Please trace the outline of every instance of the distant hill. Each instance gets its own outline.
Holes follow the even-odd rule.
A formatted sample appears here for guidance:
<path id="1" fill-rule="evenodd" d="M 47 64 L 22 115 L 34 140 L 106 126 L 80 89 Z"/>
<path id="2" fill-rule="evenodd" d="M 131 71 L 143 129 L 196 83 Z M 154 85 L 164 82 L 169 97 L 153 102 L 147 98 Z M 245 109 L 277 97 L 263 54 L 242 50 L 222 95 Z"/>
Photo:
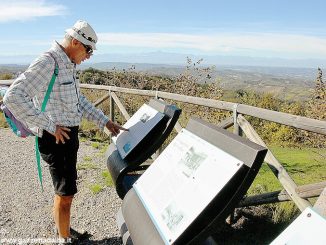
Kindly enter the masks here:
<path id="1" fill-rule="evenodd" d="M 27 64 L 25 65 L 9 64 L 0 64 L 0 72 L 3 73 L 9 72 L 12 73 L 21 72 L 25 70 L 25 68 L 26 70 L 28 66 Z"/>
<path id="2" fill-rule="evenodd" d="M 251 91 L 270 93 L 275 95 L 282 99 L 291 100 L 308 100 L 312 95 L 315 84 L 315 78 L 317 74 L 317 70 L 308 68 L 285 68 L 245 67 L 217 69 L 216 74 L 217 77 L 220 82 L 222 88 L 229 90 L 234 90 L 241 89 Z"/>
<path id="3" fill-rule="evenodd" d="M 259 66 L 219 66 L 215 66 L 214 70 L 211 74 L 211 79 L 205 81 L 212 82 L 218 81 L 223 89 L 233 91 L 238 89 L 249 90 L 260 92 L 266 92 L 274 94 L 282 99 L 295 100 L 306 100 L 310 98 L 315 84 L 314 83 L 317 73 L 317 69 L 309 68 L 266 67 Z M 83 70 L 91 67 L 102 70 L 133 70 L 139 72 L 144 72 L 150 75 L 177 76 L 183 73 L 185 69 L 185 65 L 171 65 L 161 64 L 139 63 L 109 62 L 101 62 L 99 63 L 90 63 L 82 64 L 79 68 Z M 0 65 L 0 72 L 7 72 L 16 73 L 24 71 L 28 65 Z"/>
<path id="4" fill-rule="evenodd" d="M 146 64 L 160 64 L 181 65 L 185 64 L 187 56 L 188 57 L 195 61 L 203 58 L 205 65 L 228 66 L 239 66 L 272 67 L 291 67 L 318 68 L 316 67 L 326 68 L 326 59 L 309 59 L 289 58 L 267 57 L 234 56 L 201 54 L 178 53 L 157 51 L 157 52 L 122 53 L 107 53 L 103 54 L 95 52 L 88 64 L 92 63 L 111 62 Z M 0 64 L 30 64 L 39 54 L 31 55 L 0 55 Z"/>
<path id="5" fill-rule="evenodd" d="M 251 90 L 258 92 L 266 92 L 274 94 L 282 99 L 293 100 L 306 100 L 310 98 L 314 88 L 314 83 L 317 73 L 317 69 L 309 68 L 297 68 L 275 67 L 243 66 L 216 66 L 211 74 L 211 79 L 205 81 L 212 82 L 219 81 L 222 88 L 224 89 L 233 91 L 238 89 Z M 180 75 L 185 70 L 185 66 L 177 65 L 153 64 L 140 64 L 108 62 L 104 62 L 100 63 L 92 64 L 91 67 L 102 70 L 111 70 L 115 69 L 120 70 L 129 70 L 134 65 L 135 71 L 144 72 L 151 75 L 176 76 Z M 82 70 L 91 66 L 86 64 L 81 66 Z"/>

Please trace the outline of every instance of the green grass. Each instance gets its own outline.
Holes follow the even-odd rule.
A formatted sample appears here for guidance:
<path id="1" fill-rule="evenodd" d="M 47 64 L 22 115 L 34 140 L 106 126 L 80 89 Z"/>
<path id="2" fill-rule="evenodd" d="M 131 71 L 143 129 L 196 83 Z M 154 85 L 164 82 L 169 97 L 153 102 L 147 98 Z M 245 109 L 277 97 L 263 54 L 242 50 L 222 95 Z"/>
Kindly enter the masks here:
<path id="1" fill-rule="evenodd" d="M 80 134 L 82 138 L 85 138 L 89 140 L 100 142 L 107 142 L 109 137 L 103 132 L 100 132 L 100 131 L 97 125 L 94 123 L 85 119 L 83 119 L 80 125 Z M 96 144 L 93 145 L 96 146 Z"/>
<path id="2" fill-rule="evenodd" d="M 93 148 L 98 149 L 102 146 L 101 145 L 99 142 L 92 142 L 91 145 Z"/>
<path id="3" fill-rule="evenodd" d="M 95 169 L 99 169 L 99 166 L 97 164 L 90 162 L 83 162 L 78 164 L 77 165 L 77 170 L 86 170 Z"/>
<path id="4" fill-rule="evenodd" d="M 302 148 L 303 149 L 295 148 L 289 148 L 273 147 L 272 151 L 276 157 L 294 180 L 298 185 L 300 185 L 318 182 L 326 180 L 326 149 Z"/>
<path id="5" fill-rule="evenodd" d="M 105 154 L 105 153 L 107 149 L 107 144 L 105 143 L 106 144 L 99 142 L 93 142 L 92 141 L 91 146 L 94 148 L 98 150 L 98 154 L 97 152 L 96 155 L 101 156 L 104 154 Z"/>
<path id="6" fill-rule="evenodd" d="M 111 186 L 109 187 L 113 186 L 113 182 L 112 178 L 110 174 L 107 170 L 106 170 L 101 173 L 101 174 L 106 186 Z"/>
<path id="7" fill-rule="evenodd" d="M 86 170 L 95 169 L 99 169 L 99 168 L 98 164 L 97 164 L 93 162 L 92 163 L 92 158 L 90 156 L 86 156 L 83 158 L 83 162 L 77 164 L 77 170 Z"/>
<path id="8" fill-rule="evenodd" d="M 326 149 L 304 148 L 290 148 L 286 147 L 284 148 L 276 146 L 271 146 L 270 149 L 275 156 L 298 186 L 308 184 L 320 182 L 326 180 Z M 269 192 L 284 189 L 265 162 L 263 164 L 258 174 L 248 192 L 249 195 Z M 284 202 L 282 203 L 267 205 L 273 212 L 273 222 L 278 223 L 287 222 L 293 218 L 298 212 L 298 210 L 293 202 Z"/>
<path id="9" fill-rule="evenodd" d="M 92 160 L 92 158 L 90 156 L 86 156 L 82 159 L 87 162 L 93 161 Z"/>
<path id="10" fill-rule="evenodd" d="M 103 145 L 102 148 L 100 148 L 99 154 L 102 155 L 104 155 L 106 153 L 107 149 L 107 145 Z"/>
<path id="11" fill-rule="evenodd" d="M 103 188 L 100 184 L 96 183 L 94 185 L 93 183 L 90 187 L 90 191 L 91 190 L 93 194 L 97 194 L 103 190 Z"/>
<path id="12" fill-rule="evenodd" d="M 89 187 L 89 188 L 94 195 L 98 194 L 100 192 L 106 188 L 107 187 L 112 187 L 113 185 L 113 181 L 111 177 L 111 176 L 107 170 L 105 170 L 101 172 L 101 176 L 98 178 L 97 179 L 95 184 L 91 184 Z"/>
<path id="13" fill-rule="evenodd" d="M 326 166 L 325 162 L 326 156 L 326 149 L 304 148 L 284 148 L 276 146 L 269 147 L 274 155 L 285 169 L 297 185 L 302 185 L 307 184 L 314 183 L 326 180 Z M 270 169 L 264 162 L 252 186 L 249 191 L 249 193 L 259 193 L 267 191 L 273 191 L 282 189 L 281 185 Z"/>

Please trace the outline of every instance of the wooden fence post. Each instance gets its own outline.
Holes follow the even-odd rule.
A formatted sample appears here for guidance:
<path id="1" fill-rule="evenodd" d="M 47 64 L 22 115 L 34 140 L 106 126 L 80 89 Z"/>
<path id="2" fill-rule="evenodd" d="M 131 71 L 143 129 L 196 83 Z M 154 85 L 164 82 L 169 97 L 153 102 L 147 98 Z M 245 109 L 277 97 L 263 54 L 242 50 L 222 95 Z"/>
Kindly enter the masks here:
<path id="1" fill-rule="evenodd" d="M 242 130 L 237 121 L 237 119 L 239 114 L 237 110 L 238 104 L 234 104 L 233 109 L 233 124 L 234 128 L 233 133 L 237 135 L 242 136 Z"/>
<path id="2" fill-rule="evenodd" d="M 114 92 L 111 92 L 111 97 L 114 101 L 118 107 L 118 108 L 122 114 L 124 116 L 125 120 L 129 120 L 130 118 L 130 116 L 125 108 L 122 103 Z"/>
<path id="3" fill-rule="evenodd" d="M 113 123 L 114 121 L 114 101 L 112 97 L 111 90 L 109 90 L 110 102 L 110 111 L 109 118 Z M 112 139 L 111 132 L 105 128 L 104 131 L 104 132 L 110 136 L 110 140 L 112 143 Z"/>
<path id="4" fill-rule="evenodd" d="M 309 201 L 304 199 L 300 197 L 296 191 L 297 186 L 288 174 L 284 168 L 278 161 L 269 149 L 265 159 L 265 161 L 271 169 L 274 174 L 282 185 L 298 208 L 302 211 L 307 207 L 312 206 Z M 238 122 L 240 126 L 248 138 L 252 141 L 265 147 L 267 147 L 266 145 L 250 124 L 242 115 L 238 115 Z"/>
<path id="5" fill-rule="evenodd" d="M 314 208 L 318 213 L 326 218 L 326 186 L 324 189 L 317 200 L 314 206 Z"/>
<path id="6" fill-rule="evenodd" d="M 114 109 L 114 100 L 112 96 L 111 91 L 109 91 L 110 99 L 110 119 L 113 123 L 114 121 L 114 112 L 115 114 Z"/>

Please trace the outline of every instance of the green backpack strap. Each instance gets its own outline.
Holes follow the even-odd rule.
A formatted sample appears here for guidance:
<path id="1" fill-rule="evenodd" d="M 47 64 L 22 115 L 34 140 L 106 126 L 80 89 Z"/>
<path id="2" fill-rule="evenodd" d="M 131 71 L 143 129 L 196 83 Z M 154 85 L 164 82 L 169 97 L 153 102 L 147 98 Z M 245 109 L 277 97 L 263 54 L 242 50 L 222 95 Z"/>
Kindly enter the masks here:
<path id="1" fill-rule="evenodd" d="M 55 60 L 55 67 L 54 72 L 53 74 L 47 90 L 42 104 L 41 111 L 44 112 L 49 98 L 53 88 L 55 80 L 58 75 L 59 71 L 59 68 L 57 63 Z M 38 138 L 39 137 L 35 136 L 35 148 L 36 158 L 37 164 L 38 176 L 40 183 L 42 191 L 44 191 L 43 187 L 42 172 L 41 163 L 41 159 L 39 149 Z"/>

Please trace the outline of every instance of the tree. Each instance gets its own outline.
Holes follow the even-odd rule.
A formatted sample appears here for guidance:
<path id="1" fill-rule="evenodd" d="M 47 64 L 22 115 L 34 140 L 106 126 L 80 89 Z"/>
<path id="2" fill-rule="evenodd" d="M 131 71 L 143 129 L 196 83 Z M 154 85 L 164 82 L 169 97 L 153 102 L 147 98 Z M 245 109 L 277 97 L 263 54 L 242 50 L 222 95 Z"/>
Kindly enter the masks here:
<path id="1" fill-rule="evenodd" d="M 322 75 L 322 71 L 319 67 L 318 69 L 317 78 L 316 77 L 314 93 L 310 101 L 307 103 L 306 116 L 312 118 L 320 120 L 326 120 L 326 87 L 324 81 L 323 83 Z M 305 132 L 304 136 L 305 140 L 309 141 L 313 146 L 320 147 L 325 147 L 326 145 L 325 136 Z"/>
<path id="2" fill-rule="evenodd" d="M 307 116 L 317 119 L 322 120 L 326 120 L 326 87 L 324 81 L 323 83 L 322 75 L 322 71 L 319 67 L 317 77 L 315 83 L 315 87 L 313 96 L 311 100 L 309 101 L 308 106 Z"/>
<path id="3" fill-rule="evenodd" d="M 0 80 L 8 80 L 13 79 L 13 74 L 7 73 L 2 73 L 4 74 L 0 74 Z"/>

